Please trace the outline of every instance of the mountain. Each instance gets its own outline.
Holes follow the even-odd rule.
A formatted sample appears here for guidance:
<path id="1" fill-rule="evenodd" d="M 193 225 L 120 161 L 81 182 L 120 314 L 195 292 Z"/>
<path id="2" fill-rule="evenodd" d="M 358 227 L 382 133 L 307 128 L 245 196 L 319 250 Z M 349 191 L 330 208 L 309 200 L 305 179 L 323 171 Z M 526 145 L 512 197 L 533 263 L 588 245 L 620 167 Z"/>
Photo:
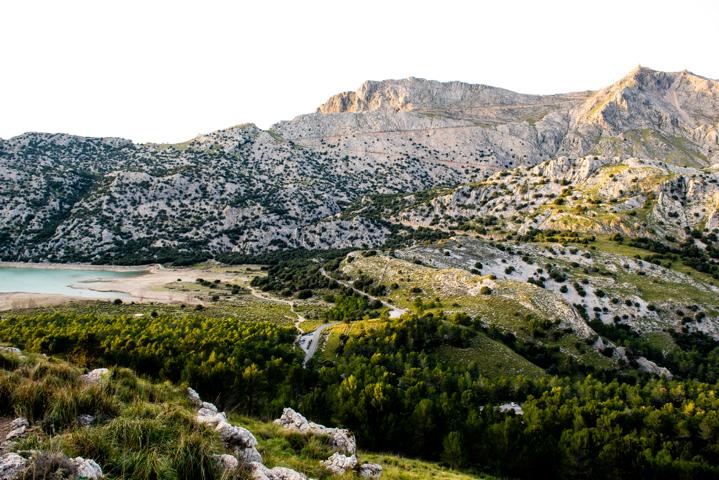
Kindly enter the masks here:
<path id="1" fill-rule="evenodd" d="M 674 185 L 659 200 L 669 202 L 664 215 L 684 207 L 672 189 L 709 181 L 699 203 L 712 201 L 714 174 L 706 169 L 719 161 L 719 82 L 686 72 L 666 73 L 639 67 L 614 85 L 599 91 L 543 96 L 521 94 L 493 87 L 455 82 L 444 83 L 413 78 L 364 83 L 357 91 L 336 94 L 312 113 L 281 122 L 264 132 L 253 125 L 237 126 L 198 137 L 181 144 L 136 144 L 124 139 L 79 137 L 61 134 L 29 133 L 0 142 L 0 259 L 13 260 L 93 261 L 130 263 L 227 254 L 256 254 L 289 249 L 364 248 L 410 233 L 417 224 L 433 227 L 424 218 L 411 222 L 369 217 L 357 211 L 374 202 L 371 197 L 426 192 L 466 184 L 470 191 L 483 182 L 503 184 L 500 171 L 538 166 L 537 176 L 552 165 L 597 157 L 597 162 L 662 162 Z M 696 213 L 705 218 L 700 205 L 680 227 L 697 225 L 692 216 Z"/>

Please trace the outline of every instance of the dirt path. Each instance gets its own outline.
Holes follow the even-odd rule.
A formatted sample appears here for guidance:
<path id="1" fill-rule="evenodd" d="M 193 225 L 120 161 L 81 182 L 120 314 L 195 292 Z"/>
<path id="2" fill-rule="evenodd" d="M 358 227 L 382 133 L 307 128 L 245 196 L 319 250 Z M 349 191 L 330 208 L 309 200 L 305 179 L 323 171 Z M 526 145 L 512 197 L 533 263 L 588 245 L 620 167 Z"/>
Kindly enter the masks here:
<path id="1" fill-rule="evenodd" d="M 303 364 L 305 366 L 317 351 L 322 334 L 325 329 L 336 324 L 338 322 L 332 322 L 322 325 L 310 333 L 305 333 L 301 327 L 301 323 L 306 321 L 305 317 L 296 311 L 294 302 L 265 294 L 259 290 L 248 284 L 247 287 L 251 295 L 263 300 L 279 303 L 288 304 L 292 313 L 297 317 L 294 325 L 298 332 L 297 343 L 305 353 Z"/>
<path id="2" fill-rule="evenodd" d="M 322 267 L 319 272 L 327 278 L 331 280 L 335 281 L 344 286 L 368 298 L 379 302 L 386 307 L 390 309 L 389 318 L 398 318 L 409 311 L 406 309 L 400 308 L 386 301 L 371 295 L 354 287 L 351 283 L 334 278 L 328 274 Z"/>

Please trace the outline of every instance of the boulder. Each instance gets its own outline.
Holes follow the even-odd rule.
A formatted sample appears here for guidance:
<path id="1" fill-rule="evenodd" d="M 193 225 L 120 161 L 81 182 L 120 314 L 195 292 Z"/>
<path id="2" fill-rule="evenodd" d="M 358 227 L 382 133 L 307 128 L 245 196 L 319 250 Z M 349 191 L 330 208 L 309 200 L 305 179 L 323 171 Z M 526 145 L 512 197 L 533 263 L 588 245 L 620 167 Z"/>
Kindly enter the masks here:
<path id="1" fill-rule="evenodd" d="M 5 441 L 10 441 L 20 437 L 24 435 L 26 431 L 29 426 L 29 423 L 27 419 L 23 417 L 19 417 L 9 423 L 8 428 L 9 432 L 5 435 Z"/>
<path id="2" fill-rule="evenodd" d="M 187 391 L 187 396 L 189 400 L 193 405 L 198 406 L 198 407 L 202 405 L 202 401 L 200 396 L 197 391 L 188 386 Z"/>
<path id="3" fill-rule="evenodd" d="M 304 416 L 290 408 L 285 408 L 280 418 L 275 420 L 274 423 L 286 429 L 306 434 L 329 436 L 330 440 L 330 445 L 337 451 L 349 455 L 354 455 L 356 451 L 356 442 L 354 437 L 348 429 L 330 428 L 313 422 L 309 422 Z"/>
<path id="4" fill-rule="evenodd" d="M 381 478 L 382 468 L 379 464 L 365 463 L 359 466 L 358 471 L 359 476 L 364 479 L 377 480 Z"/>
<path id="5" fill-rule="evenodd" d="M 213 428 L 217 427 L 218 424 L 223 423 L 227 423 L 226 417 L 224 413 L 220 413 L 214 412 L 204 409 L 200 409 L 196 416 L 196 422 L 206 424 Z"/>
<path id="6" fill-rule="evenodd" d="M 94 460 L 77 457 L 75 458 L 69 459 L 76 468 L 75 479 L 82 480 L 97 480 L 103 477 L 103 473 L 101 468 Z"/>
<path id="7" fill-rule="evenodd" d="M 88 427 L 95 421 L 95 417 L 91 415 L 87 414 L 82 414 L 77 417 L 77 423 L 82 426 L 84 427 Z"/>
<path id="8" fill-rule="evenodd" d="M 250 478 L 253 480 L 307 480 L 307 477 L 303 474 L 285 467 L 275 467 L 270 469 L 258 462 L 253 462 L 248 465 L 250 470 Z"/>
<path id="9" fill-rule="evenodd" d="M 24 471 L 27 464 L 27 460 L 21 456 L 15 453 L 6 453 L 0 457 L 0 480 L 13 480 L 19 477 Z"/>
<path id="10" fill-rule="evenodd" d="M 238 447 L 244 449 L 257 446 L 258 442 L 252 433 L 248 430 L 244 428 L 232 425 L 226 421 L 218 423 L 215 429 L 220 435 L 225 444 L 229 446 Z"/>
<path id="11" fill-rule="evenodd" d="M 357 465 L 357 459 L 355 455 L 347 456 L 336 451 L 333 455 L 326 460 L 320 462 L 323 467 L 335 475 L 341 475 L 350 470 L 354 470 Z"/>
<path id="12" fill-rule="evenodd" d="M 237 458 L 231 455 L 227 454 L 217 454 L 212 456 L 220 468 L 223 472 L 230 472 L 235 470 L 239 467 L 239 462 Z"/>
<path id="13" fill-rule="evenodd" d="M 21 350 L 15 347 L 1 346 L 0 347 L 0 352 L 13 354 L 15 355 L 22 356 L 22 354 Z"/>
<path id="14" fill-rule="evenodd" d="M 262 463 L 262 457 L 258 450 L 254 447 L 249 447 L 247 448 L 237 448 L 236 450 L 237 458 L 241 461 L 246 464 L 254 462 Z"/>
<path id="15" fill-rule="evenodd" d="M 110 371 L 106 368 L 98 368 L 80 376 L 80 379 L 84 382 L 90 384 L 94 384 L 99 383 L 102 379 L 110 374 Z"/>

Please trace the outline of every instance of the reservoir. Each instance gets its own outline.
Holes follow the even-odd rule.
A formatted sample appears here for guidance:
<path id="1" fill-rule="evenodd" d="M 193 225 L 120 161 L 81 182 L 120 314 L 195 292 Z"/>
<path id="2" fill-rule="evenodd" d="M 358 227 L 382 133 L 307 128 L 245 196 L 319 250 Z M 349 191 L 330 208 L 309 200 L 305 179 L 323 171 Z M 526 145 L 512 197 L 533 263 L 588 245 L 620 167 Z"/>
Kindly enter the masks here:
<path id="1" fill-rule="evenodd" d="M 117 298 L 127 296 L 123 293 L 115 292 L 100 292 L 82 288 L 82 283 L 108 281 L 116 279 L 138 276 L 144 273 L 140 271 L 114 271 L 98 269 L 92 269 L 53 267 L 12 267 L 0 266 L 0 294 L 5 293 L 59 294 L 70 296 L 78 296 L 90 298 Z"/>

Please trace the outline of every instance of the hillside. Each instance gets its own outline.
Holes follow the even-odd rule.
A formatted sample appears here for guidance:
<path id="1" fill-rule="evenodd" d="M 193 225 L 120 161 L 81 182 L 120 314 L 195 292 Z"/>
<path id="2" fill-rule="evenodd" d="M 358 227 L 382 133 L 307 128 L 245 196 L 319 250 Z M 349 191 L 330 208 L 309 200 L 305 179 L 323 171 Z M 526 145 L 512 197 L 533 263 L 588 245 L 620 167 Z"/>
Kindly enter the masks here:
<path id="1" fill-rule="evenodd" d="M 454 82 L 443 83 L 413 78 L 364 83 L 358 90 L 333 96 L 315 112 L 279 123 L 266 132 L 248 124 L 214 132 L 177 145 L 135 144 L 127 140 L 30 133 L 0 142 L 0 258 L 7 260 L 39 260 L 126 263 L 177 260 L 185 262 L 230 254 L 239 257 L 282 250 L 360 248 L 380 245 L 409 231 L 402 226 L 341 213 L 373 196 L 399 194 L 487 181 L 498 171 L 523 168 L 581 158 L 599 157 L 602 162 L 664 162 L 664 174 L 673 176 L 675 189 L 702 175 L 714 176 L 706 169 L 718 160 L 719 100 L 717 82 L 685 72 L 667 73 L 640 68 L 602 91 L 543 96 L 519 94 L 498 88 Z M 672 194 L 662 197 L 666 211 L 659 220 L 676 210 Z M 694 192 L 700 204 L 713 194 L 709 185 L 706 193 Z M 678 227 L 695 224 L 694 213 Z"/>

